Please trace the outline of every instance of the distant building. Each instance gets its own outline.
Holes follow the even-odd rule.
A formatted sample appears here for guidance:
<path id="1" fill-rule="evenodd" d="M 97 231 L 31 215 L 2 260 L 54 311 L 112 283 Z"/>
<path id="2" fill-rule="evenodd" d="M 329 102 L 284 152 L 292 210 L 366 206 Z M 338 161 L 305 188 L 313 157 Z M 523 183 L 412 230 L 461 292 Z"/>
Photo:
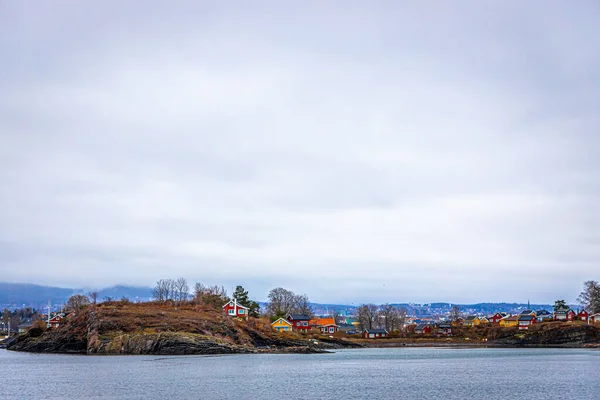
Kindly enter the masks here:
<path id="1" fill-rule="evenodd" d="M 431 326 L 428 324 L 419 324 L 415 327 L 415 331 L 413 331 L 417 334 L 430 334 L 431 332 Z"/>
<path id="2" fill-rule="evenodd" d="M 518 318 L 518 325 L 519 329 L 529 329 L 530 326 L 536 323 L 536 316 L 527 314 L 525 315 L 520 315 Z"/>
<path id="3" fill-rule="evenodd" d="M 505 327 L 511 327 L 518 326 L 518 321 L 519 317 L 517 316 L 506 316 L 500 320 L 500 326 Z"/>
<path id="4" fill-rule="evenodd" d="M 589 314 L 586 310 L 582 310 L 578 313 L 577 318 L 577 319 L 582 321 L 586 323 L 588 322 L 589 318 Z"/>
<path id="5" fill-rule="evenodd" d="M 504 317 L 501 313 L 498 312 L 493 315 L 489 317 L 488 318 L 489 322 L 493 324 L 499 324 L 500 320 Z"/>

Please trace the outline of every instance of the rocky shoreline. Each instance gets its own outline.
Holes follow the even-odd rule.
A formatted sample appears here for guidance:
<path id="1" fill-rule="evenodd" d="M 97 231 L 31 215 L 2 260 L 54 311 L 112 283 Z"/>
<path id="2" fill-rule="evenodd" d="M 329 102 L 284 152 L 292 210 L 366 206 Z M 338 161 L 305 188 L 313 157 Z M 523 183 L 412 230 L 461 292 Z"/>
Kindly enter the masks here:
<path id="1" fill-rule="evenodd" d="M 267 322 L 260 320 L 242 321 L 228 318 L 219 313 L 161 308 L 156 311 L 147 306 L 133 306 L 114 308 L 103 307 L 96 310 L 89 310 L 71 318 L 58 328 L 45 330 L 31 329 L 26 333 L 11 338 L 6 344 L 7 350 L 40 353 L 103 355 L 204 355 L 227 354 L 284 353 L 297 353 L 301 354 L 322 353 L 341 348 L 364 347 L 359 344 L 332 338 L 310 339 L 297 334 L 286 334 L 274 332 Z M 130 318 L 133 313 L 137 319 Z"/>

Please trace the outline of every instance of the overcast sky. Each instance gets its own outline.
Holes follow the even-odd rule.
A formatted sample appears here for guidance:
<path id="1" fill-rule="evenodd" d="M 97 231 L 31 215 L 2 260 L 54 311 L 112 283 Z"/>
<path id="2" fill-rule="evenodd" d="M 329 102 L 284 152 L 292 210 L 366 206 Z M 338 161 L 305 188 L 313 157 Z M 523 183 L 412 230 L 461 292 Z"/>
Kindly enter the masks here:
<path id="1" fill-rule="evenodd" d="M 560 297 L 574 302 L 584 280 L 600 279 L 600 9 L 597 1 L 508 1 L 418 2 L 270 2 L 57 1 L 47 2 L 1 0 L 0 11 L 0 280 L 74 287 L 101 287 L 115 284 L 152 285 L 157 279 L 181 276 L 208 284 L 244 285 L 257 300 L 265 300 L 270 288 L 281 286 L 309 296 L 314 302 L 479 302 L 483 301 L 552 302 Z"/>

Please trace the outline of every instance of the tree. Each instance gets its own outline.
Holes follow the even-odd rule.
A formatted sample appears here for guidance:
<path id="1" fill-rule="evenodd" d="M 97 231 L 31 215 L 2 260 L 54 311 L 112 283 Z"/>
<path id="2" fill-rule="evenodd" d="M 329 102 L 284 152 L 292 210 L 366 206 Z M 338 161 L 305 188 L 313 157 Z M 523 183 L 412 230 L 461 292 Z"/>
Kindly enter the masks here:
<path id="1" fill-rule="evenodd" d="M 223 305 L 229 301 L 227 294 L 227 292 L 223 286 L 220 287 L 216 285 L 214 286 L 206 286 L 201 283 L 195 283 L 195 295 L 193 301 L 196 304 L 202 305 L 216 309 L 220 309 Z"/>
<path id="2" fill-rule="evenodd" d="M 273 317 L 285 317 L 291 313 L 305 314 L 312 317 L 313 313 L 308 296 L 305 294 L 297 295 L 289 290 L 280 287 L 271 290 L 268 295 L 269 301 L 267 307 L 268 314 Z"/>
<path id="3" fill-rule="evenodd" d="M 554 312 L 564 311 L 569 309 L 569 306 L 566 304 L 565 300 L 556 300 L 554 306 L 553 305 Z"/>
<path id="4" fill-rule="evenodd" d="M 186 301 L 188 297 L 189 293 L 189 286 L 186 279 L 180 276 L 174 283 L 174 294 L 173 298 L 180 304 Z"/>
<path id="5" fill-rule="evenodd" d="M 154 289 L 153 287 L 152 295 L 154 299 L 160 302 L 164 302 L 172 298 L 171 296 L 172 284 L 172 279 L 161 279 L 156 282 Z"/>
<path id="6" fill-rule="evenodd" d="M 377 313 L 377 317 L 378 325 L 382 326 L 389 332 L 400 330 L 404 322 L 404 318 L 406 314 L 406 310 L 397 307 L 389 304 L 384 304 Z"/>
<path id="7" fill-rule="evenodd" d="M 593 314 L 600 312 L 600 284 L 596 281 L 591 280 L 584 282 L 582 291 L 578 297 L 578 302 L 589 312 Z"/>
<path id="8" fill-rule="evenodd" d="M 357 308 L 357 317 L 359 321 L 362 330 L 376 328 L 376 320 L 378 308 L 375 304 L 364 304 Z"/>
<path id="9" fill-rule="evenodd" d="M 452 322 L 457 321 L 461 316 L 461 309 L 457 304 L 453 305 L 450 311 L 449 317 Z"/>
<path id="10" fill-rule="evenodd" d="M 88 294 L 88 296 L 91 300 L 92 304 L 95 305 L 97 304 L 98 292 L 94 291 Z"/>
<path id="11" fill-rule="evenodd" d="M 247 291 L 240 285 L 236 286 L 236 287 L 232 297 L 236 299 L 238 304 L 241 304 L 249 309 L 249 316 L 255 317 L 259 317 L 260 313 L 260 308 L 259 304 L 255 301 L 249 299 L 249 295 Z"/>
<path id="12" fill-rule="evenodd" d="M 67 300 L 66 307 L 68 310 L 77 312 L 85 306 L 89 305 L 90 303 L 90 299 L 86 296 L 81 294 L 77 294 L 72 296 Z"/>
<path id="13" fill-rule="evenodd" d="M 293 309 L 295 299 L 295 295 L 292 291 L 279 287 L 273 289 L 269 292 L 267 310 L 268 314 L 274 317 L 285 317 L 291 313 Z"/>
<path id="14" fill-rule="evenodd" d="M 314 315 L 308 296 L 305 294 L 300 295 L 294 295 L 294 301 L 292 309 L 292 312 L 296 313 L 310 316 L 312 318 Z"/>

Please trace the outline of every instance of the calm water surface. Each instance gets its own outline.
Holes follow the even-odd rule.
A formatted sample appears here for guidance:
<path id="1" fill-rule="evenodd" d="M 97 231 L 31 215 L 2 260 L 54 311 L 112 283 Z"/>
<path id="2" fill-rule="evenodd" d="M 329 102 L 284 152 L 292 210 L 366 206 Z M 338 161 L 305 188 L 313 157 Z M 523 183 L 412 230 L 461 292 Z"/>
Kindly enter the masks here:
<path id="1" fill-rule="evenodd" d="M 498 399 L 517 398 L 540 399 L 600 399 L 600 351 L 576 349 L 460 349 L 404 348 L 400 349 L 367 349 L 339 351 L 333 354 L 299 355 L 182 356 L 178 357 L 146 356 L 93 356 L 38 355 L 0 351 L 0 399 L 275 399 L 436 399 Z"/>

